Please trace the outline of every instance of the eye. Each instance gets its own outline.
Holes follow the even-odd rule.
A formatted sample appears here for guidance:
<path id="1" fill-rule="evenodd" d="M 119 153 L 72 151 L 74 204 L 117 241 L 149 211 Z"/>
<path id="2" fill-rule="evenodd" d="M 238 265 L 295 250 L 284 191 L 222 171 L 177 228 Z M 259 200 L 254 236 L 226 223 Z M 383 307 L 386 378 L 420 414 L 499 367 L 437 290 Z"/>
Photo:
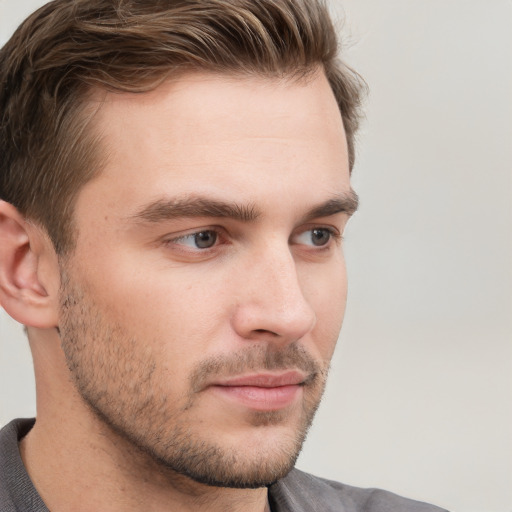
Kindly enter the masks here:
<path id="1" fill-rule="evenodd" d="M 325 228 L 314 228 L 305 231 L 295 237 L 295 243 L 306 245 L 310 245 L 318 247 L 326 246 L 331 240 L 335 234 L 331 229 Z"/>
<path id="2" fill-rule="evenodd" d="M 216 231 L 210 230 L 201 231 L 182 236 L 171 241 L 175 244 L 184 245 L 196 249 L 207 249 L 212 247 L 216 244 L 218 239 L 218 235 Z"/>

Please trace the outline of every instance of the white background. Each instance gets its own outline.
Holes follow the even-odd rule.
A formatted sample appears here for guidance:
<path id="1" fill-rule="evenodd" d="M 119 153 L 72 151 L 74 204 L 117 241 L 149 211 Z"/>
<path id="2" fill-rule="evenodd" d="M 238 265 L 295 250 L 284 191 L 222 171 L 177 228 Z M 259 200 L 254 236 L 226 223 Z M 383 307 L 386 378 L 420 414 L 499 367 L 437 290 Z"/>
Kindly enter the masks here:
<path id="1" fill-rule="evenodd" d="M 444 506 L 455 512 L 512 512 L 512 500 L 512 4 L 511 0 L 345 0 L 342 5 L 332 2 L 337 13 L 344 13 L 348 60 L 365 77 L 371 88 L 366 121 L 362 129 L 353 183 L 361 198 L 361 210 L 351 222 L 345 239 L 351 289 L 346 318 L 327 393 L 298 465 L 301 469 L 358 486 L 376 486 Z M 35 414 L 34 383 L 27 343 L 18 327 L 0 311 L 0 425 L 18 416 L 31 416 Z M 0 43 L 4 43 L 17 24 L 42 1 L 0 0 Z"/>

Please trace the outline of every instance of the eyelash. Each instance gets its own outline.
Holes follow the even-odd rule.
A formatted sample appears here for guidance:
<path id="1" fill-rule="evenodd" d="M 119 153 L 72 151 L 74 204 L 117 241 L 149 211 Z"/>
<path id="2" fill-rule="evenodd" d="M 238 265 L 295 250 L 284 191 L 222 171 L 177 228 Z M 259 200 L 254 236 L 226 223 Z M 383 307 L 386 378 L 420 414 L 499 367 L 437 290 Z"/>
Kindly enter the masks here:
<path id="1" fill-rule="evenodd" d="M 214 227 L 209 228 L 204 228 L 193 232 L 187 233 L 171 239 L 165 240 L 164 242 L 166 246 L 173 246 L 178 247 L 181 245 L 183 252 L 206 254 L 213 250 L 220 245 L 227 243 L 226 239 L 228 238 L 223 231 L 224 230 Z M 335 228 L 326 226 L 312 226 L 311 228 L 305 229 L 291 238 L 303 235 L 309 232 L 312 233 L 316 230 L 326 231 L 330 237 L 325 244 L 316 246 L 313 244 L 309 245 L 314 251 L 320 251 L 329 249 L 333 243 L 339 244 L 343 238 L 342 234 Z M 215 233 L 215 239 L 212 246 L 202 248 L 198 247 L 192 248 L 183 248 L 187 246 L 179 242 L 188 239 L 192 239 L 202 233 Z M 305 244 L 294 244 L 297 245 L 307 245 Z"/>

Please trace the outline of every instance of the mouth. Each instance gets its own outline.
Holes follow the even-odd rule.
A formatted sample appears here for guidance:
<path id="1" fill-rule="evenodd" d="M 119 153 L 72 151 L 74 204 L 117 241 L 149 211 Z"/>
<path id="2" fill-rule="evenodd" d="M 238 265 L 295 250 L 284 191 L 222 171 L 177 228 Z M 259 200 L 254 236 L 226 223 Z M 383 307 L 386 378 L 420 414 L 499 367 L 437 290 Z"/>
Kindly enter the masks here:
<path id="1" fill-rule="evenodd" d="M 279 373 L 263 373 L 235 376 L 212 383 L 209 388 L 218 395 L 225 399 L 256 411 L 276 411 L 292 405 L 302 396 L 304 385 L 312 378 L 302 372 L 293 370 Z"/>

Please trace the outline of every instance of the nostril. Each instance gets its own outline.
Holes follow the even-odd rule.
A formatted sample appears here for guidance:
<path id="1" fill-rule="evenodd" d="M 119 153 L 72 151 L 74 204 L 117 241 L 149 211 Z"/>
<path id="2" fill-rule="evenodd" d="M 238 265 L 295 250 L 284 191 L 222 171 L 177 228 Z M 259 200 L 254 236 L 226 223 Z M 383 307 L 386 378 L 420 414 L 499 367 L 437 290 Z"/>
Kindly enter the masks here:
<path id="1" fill-rule="evenodd" d="M 255 333 L 270 334 L 277 336 L 278 334 L 272 331 L 264 329 L 255 329 L 254 331 Z"/>

